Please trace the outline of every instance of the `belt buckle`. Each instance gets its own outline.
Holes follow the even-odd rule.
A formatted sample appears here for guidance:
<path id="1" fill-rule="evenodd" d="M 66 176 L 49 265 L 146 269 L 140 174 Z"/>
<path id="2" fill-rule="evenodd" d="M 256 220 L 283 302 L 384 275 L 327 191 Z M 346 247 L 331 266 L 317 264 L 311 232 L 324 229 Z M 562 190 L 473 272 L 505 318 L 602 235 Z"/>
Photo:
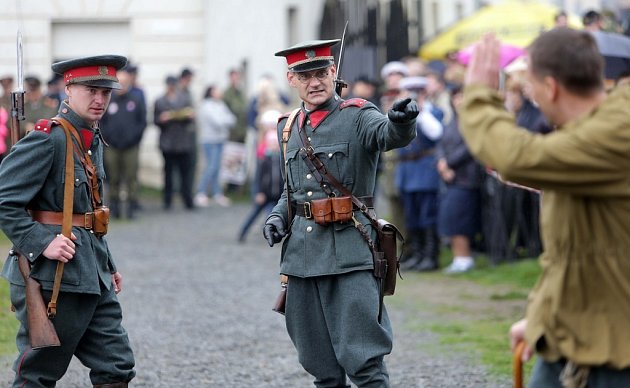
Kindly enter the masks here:
<path id="1" fill-rule="evenodd" d="M 94 213 L 92 212 L 88 212 L 84 214 L 84 228 L 88 230 L 91 230 L 93 227 L 93 219 Z"/>
<path id="2" fill-rule="evenodd" d="M 306 202 L 303 204 L 304 208 L 304 212 L 305 218 L 310 219 L 312 218 L 311 202 Z"/>

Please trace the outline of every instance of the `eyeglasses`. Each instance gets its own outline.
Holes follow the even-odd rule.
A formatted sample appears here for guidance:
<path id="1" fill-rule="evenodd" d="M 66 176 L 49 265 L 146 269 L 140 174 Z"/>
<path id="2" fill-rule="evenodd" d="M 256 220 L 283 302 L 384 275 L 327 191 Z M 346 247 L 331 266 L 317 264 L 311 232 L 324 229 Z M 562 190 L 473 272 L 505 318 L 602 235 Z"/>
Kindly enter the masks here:
<path id="1" fill-rule="evenodd" d="M 329 74 L 329 70 L 327 69 L 320 69 L 320 70 L 313 72 L 294 72 L 297 78 L 301 83 L 305 84 L 309 83 L 312 78 L 317 78 L 320 82 L 326 80 Z"/>

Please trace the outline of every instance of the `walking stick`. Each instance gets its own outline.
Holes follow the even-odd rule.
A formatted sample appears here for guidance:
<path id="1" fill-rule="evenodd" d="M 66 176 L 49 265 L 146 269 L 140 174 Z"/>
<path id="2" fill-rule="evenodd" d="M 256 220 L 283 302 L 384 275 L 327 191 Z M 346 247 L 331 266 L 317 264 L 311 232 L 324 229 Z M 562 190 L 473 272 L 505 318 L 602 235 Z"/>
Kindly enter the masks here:
<path id="1" fill-rule="evenodd" d="M 523 388 L 523 367 L 522 356 L 525 346 L 525 341 L 520 341 L 516 346 L 514 350 L 513 357 L 513 374 L 514 388 Z"/>

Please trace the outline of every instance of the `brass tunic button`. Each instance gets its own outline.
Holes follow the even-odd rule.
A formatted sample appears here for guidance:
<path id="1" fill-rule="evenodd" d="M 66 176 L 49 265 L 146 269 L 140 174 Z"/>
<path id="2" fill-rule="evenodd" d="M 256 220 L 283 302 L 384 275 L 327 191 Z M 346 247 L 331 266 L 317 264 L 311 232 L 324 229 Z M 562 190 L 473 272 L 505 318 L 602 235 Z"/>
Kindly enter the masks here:
<path id="1" fill-rule="evenodd" d="M 32 258 L 34 256 L 32 252 L 30 254 L 29 252 L 29 257 Z"/>
<path id="2" fill-rule="evenodd" d="M 307 232 L 312 232 L 312 228 L 313 230 L 312 226 L 308 226 L 306 229 Z"/>
<path id="3" fill-rule="evenodd" d="M 311 137 L 308 137 L 308 140 L 311 141 Z"/>
<path id="4" fill-rule="evenodd" d="M 92 156 L 90 155 L 92 155 L 92 151 L 90 150 L 87 151 L 88 155 Z"/>
<path id="5" fill-rule="evenodd" d="M 307 193 L 307 197 L 308 195 L 309 197 L 313 195 L 313 192 L 312 191 L 308 191 Z"/>
<path id="6" fill-rule="evenodd" d="M 310 119 L 308 120 L 307 120 L 306 124 L 310 125 L 311 123 Z"/>
<path id="7" fill-rule="evenodd" d="M 333 156 L 333 153 L 329 153 L 328 156 L 330 158 L 334 157 Z"/>
<path id="8" fill-rule="evenodd" d="M 79 179 L 77 178 L 76 177 L 75 182 L 79 182 Z"/>
<path id="9" fill-rule="evenodd" d="M 312 175 L 310 173 L 306 175 L 306 179 L 310 179 L 308 180 L 312 179 Z"/>

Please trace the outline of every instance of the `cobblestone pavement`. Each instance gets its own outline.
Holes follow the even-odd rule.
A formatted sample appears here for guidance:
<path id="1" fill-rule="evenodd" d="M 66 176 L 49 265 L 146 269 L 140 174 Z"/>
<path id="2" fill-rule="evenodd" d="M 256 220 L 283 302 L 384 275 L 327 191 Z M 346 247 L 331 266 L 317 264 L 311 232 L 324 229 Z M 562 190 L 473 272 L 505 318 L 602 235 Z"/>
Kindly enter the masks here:
<path id="1" fill-rule="evenodd" d="M 177 207 L 166 213 L 156 204 L 147 204 L 136 221 L 113 221 L 107 239 L 120 271 L 124 277 L 124 288 L 120 296 L 124 314 L 124 323 L 135 351 L 137 376 L 132 382 L 133 387 L 311 387 L 312 379 L 301 367 L 283 324 L 283 317 L 270 310 L 279 290 L 278 273 L 280 246 L 269 248 L 261 234 L 262 216 L 250 231 L 247 242 L 239 244 L 236 239 L 238 229 L 250 207 L 246 205 L 235 205 L 228 208 L 210 207 L 189 212 Z M 394 327 L 395 340 L 393 353 L 386 358 L 393 387 L 509 387 L 509 381 L 494 381 L 476 361 L 454 352 L 436 350 L 437 338 L 431 332 L 411 332 L 401 323 L 409 318 L 404 311 L 388 308 Z M 90 387 L 88 372 L 75 358 L 66 376 L 59 382 L 58 387 Z M 4 359 L 0 381 L 7 387 L 12 379 L 9 359 Z M 422 321 L 424 312 L 416 318 Z"/>

